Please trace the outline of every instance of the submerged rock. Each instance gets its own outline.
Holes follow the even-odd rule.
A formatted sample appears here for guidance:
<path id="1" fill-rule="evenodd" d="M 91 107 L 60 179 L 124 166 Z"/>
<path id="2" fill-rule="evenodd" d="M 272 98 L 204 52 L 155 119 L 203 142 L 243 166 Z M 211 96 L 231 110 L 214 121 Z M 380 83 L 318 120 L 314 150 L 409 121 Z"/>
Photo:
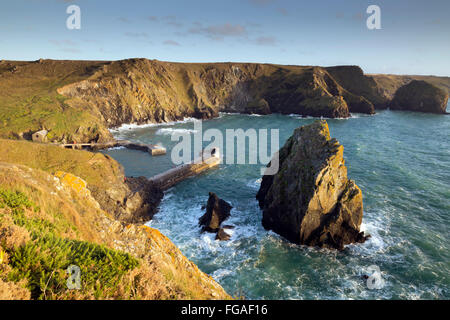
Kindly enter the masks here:
<path id="1" fill-rule="evenodd" d="M 232 237 L 222 228 L 220 228 L 216 235 L 216 240 L 226 241 L 230 239 Z"/>
<path id="2" fill-rule="evenodd" d="M 214 193 L 210 192 L 208 202 L 206 208 L 206 212 L 199 220 L 199 225 L 202 226 L 202 231 L 213 232 L 218 232 L 220 228 L 222 222 L 229 218 L 232 207 L 229 203 L 221 199 Z"/>
<path id="3" fill-rule="evenodd" d="M 396 92 L 392 101 L 390 102 L 389 107 L 394 110 L 406 110 L 423 112 L 445 114 L 448 101 L 448 93 L 445 91 L 425 81 L 419 80 L 414 80 L 409 83 L 399 88 Z"/>
<path id="4" fill-rule="evenodd" d="M 262 223 L 264 228 L 272 230 L 294 243 L 313 246 L 343 249 L 344 245 L 356 242 L 364 242 L 366 238 L 363 233 L 359 231 L 363 215 L 362 192 L 355 183 L 347 178 L 347 170 L 343 156 L 343 146 L 335 139 L 331 139 L 327 122 L 323 120 L 296 129 L 293 134 L 279 151 L 279 170 L 276 175 L 264 175 L 257 197 L 260 206 L 263 211 L 263 218 Z"/>

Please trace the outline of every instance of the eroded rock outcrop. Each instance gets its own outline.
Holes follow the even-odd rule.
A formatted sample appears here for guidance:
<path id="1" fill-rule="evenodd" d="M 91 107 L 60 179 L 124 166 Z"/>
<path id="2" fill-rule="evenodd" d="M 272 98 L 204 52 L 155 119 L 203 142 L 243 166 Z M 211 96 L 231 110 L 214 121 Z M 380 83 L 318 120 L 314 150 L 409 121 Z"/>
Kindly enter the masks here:
<path id="1" fill-rule="evenodd" d="M 313 246 L 343 249 L 344 245 L 356 242 L 363 242 L 367 238 L 359 231 L 363 215 L 362 192 L 355 183 L 347 178 L 347 170 L 343 156 L 343 147 L 335 138 L 331 139 L 328 126 L 326 121 L 317 121 L 312 124 L 297 128 L 279 152 L 279 170 L 277 174 L 272 176 L 264 175 L 257 197 L 260 206 L 263 211 L 263 226 L 281 235 L 294 243 Z"/>
<path id="2" fill-rule="evenodd" d="M 335 66 L 325 68 L 328 72 L 344 90 L 344 96 L 349 106 L 350 112 L 367 113 L 374 113 L 374 109 L 385 109 L 389 100 L 382 92 L 381 88 L 372 76 L 365 75 L 362 69 L 358 66 Z"/>
<path id="3" fill-rule="evenodd" d="M 370 101 L 375 95 L 354 93 L 340 84 L 326 68 L 317 67 L 285 66 L 242 63 L 180 64 L 142 59 L 130 59 L 106 64 L 87 79 L 58 88 L 58 93 L 71 98 L 68 103 L 76 105 L 81 102 L 99 110 L 99 113 L 108 127 L 114 127 L 126 123 L 162 122 L 182 119 L 187 116 L 205 119 L 216 117 L 219 112 L 231 112 L 265 114 L 274 112 L 288 114 L 292 113 L 310 116 L 339 117 L 348 117 L 351 112 L 374 113 L 373 105 Z M 368 79 L 361 71 L 360 79 Z M 340 78 L 345 79 L 346 74 L 340 74 Z M 347 68 L 353 70 L 353 65 Z"/>
<path id="4" fill-rule="evenodd" d="M 243 113 L 254 114 L 266 115 L 271 113 L 270 107 L 268 103 L 265 99 L 256 99 L 252 101 L 251 101 L 243 111 Z"/>
<path id="5" fill-rule="evenodd" d="M 130 193 L 125 202 L 125 210 L 128 214 L 128 221 L 135 223 L 141 223 L 149 221 L 158 210 L 159 205 L 164 195 L 162 190 L 155 186 L 145 177 L 141 176 L 142 177 L 127 177 L 125 182 L 130 190 Z"/>
<path id="6" fill-rule="evenodd" d="M 202 231 L 211 232 L 216 233 L 216 239 L 223 240 L 228 240 L 229 236 L 221 226 L 222 222 L 229 218 L 232 207 L 229 203 L 221 199 L 214 193 L 210 191 L 209 196 L 206 208 L 206 212 L 203 216 L 199 218 L 199 224 L 202 228 Z"/>
<path id="7" fill-rule="evenodd" d="M 56 174 L 57 177 L 77 192 L 89 192 L 100 205 L 102 209 L 114 215 L 115 219 L 128 223 L 142 223 L 150 220 L 158 208 L 159 203 L 163 196 L 163 192 L 144 177 L 136 178 L 126 177 L 122 166 L 109 156 L 101 153 L 93 153 L 82 150 L 63 149 L 57 146 L 20 141 L 0 139 L 0 149 L 4 152 L 0 153 L 0 161 L 21 164 L 37 168 L 44 168 L 52 174 Z"/>
<path id="8" fill-rule="evenodd" d="M 398 88 L 413 79 L 424 79 L 446 90 L 450 87 L 450 77 L 367 75 L 357 66 L 342 66 L 330 67 L 279 65 L 248 63 L 175 63 L 144 59 L 129 59 L 117 61 L 62 61 L 45 59 L 38 62 L 14 61 L 3 61 L 0 65 L 0 82 L 3 89 L 0 93 L 0 99 L 4 102 L 0 109 L 0 137 L 16 139 L 30 139 L 32 133 L 45 127 L 48 131 L 48 141 L 68 143 L 97 142 L 107 142 L 114 139 L 108 129 L 131 123 L 141 124 L 167 122 L 192 117 L 206 119 L 215 117 L 221 112 L 265 114 L 276 113 L 336 118 L 348 117 L 353 112 L 373 114 L 375 109 L 385 109 Z M 11 113 L 19 105 L 26 106 L 26 101 L 33 101 L 33 114 L 21 109 Z M 41 77 L 59 85 L 49 92 Z M 30 84 L 25 87 L 16 86 L 24 81 Z"/>
<path id="9" fill-rule="evenodd" d="M 389 107 L 394 110 L 406 110 L 441 114 L 446 113 L 446 111 L 448 100 L 448 93 L 441 89 L 425 81 L 419 80 L 414 80 L 409 83 L 399 88 L 396 92 L 392 101 L 390 102 Z"/>

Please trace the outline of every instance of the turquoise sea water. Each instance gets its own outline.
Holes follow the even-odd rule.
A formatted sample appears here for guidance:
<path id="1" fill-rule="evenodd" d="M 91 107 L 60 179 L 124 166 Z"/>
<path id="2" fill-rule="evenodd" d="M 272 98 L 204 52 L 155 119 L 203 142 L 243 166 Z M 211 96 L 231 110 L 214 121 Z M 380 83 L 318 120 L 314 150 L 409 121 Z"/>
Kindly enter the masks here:
<path id="1" fill-rule="evenodd" d="M 373 236 L 366 243 L 348 246 L 344 252 L 314 249 L 291 244 L 272 232 L 267 232 L 261 225 L 261 213 L 255 197 L 260 181 L 260 165 L 222 165 L 218 168 L 182 182 L 167 192 L 159 211 L 149 225 L 159 229 L 171 239 L 187 257 L 197 264 L 203 271 L 211 275 L 232 295 L 242 295 L 249 299 L 374 299 L 383 298 L 406 299 L 450 299 L 450 243 L 449 235 L 450 211 L 450 115 L 436 115 L 406 112 L 381 111 L 373 116 L 357 115 L 349 119 L 328 119 L 331 135 L 344 145 L 349 177 L 355 180 L 362 190 L 364 198 L 363 229 Z M 170 150 L 177 143 L 170 140 L 170 133 L 176 130 L 193 130 L 193 122 L 188 122 L 169 125 L 134 127 L 125 127 L 114 132 L 117 137 L 147 143 L 162 143 L 168 150 L 168 155 L 154 158 L 142 152 L 123 149 L 113 149 L 106 152 L 123 164 L 127 175 L 149 177 L 173 166 L 170 160 Z M 283 115 L 254 116 L 225 114 L 219 118 L 203 122 L 203 129 L 214 128 L 222 130 L 236 128 L 280 128 L 280 146 L 290 136 L 295 128 L 315 120 Z M 201 234 L 197 224 L 210 190 L 233 205 L 231 218 L 225 223 L 235 225 L 231 240 L 227 242 L 214 241 L 214 234 Z M 383 288 L 371 291 L 362 277 L 371 265 L 379 266 L 385 283 Z"/>

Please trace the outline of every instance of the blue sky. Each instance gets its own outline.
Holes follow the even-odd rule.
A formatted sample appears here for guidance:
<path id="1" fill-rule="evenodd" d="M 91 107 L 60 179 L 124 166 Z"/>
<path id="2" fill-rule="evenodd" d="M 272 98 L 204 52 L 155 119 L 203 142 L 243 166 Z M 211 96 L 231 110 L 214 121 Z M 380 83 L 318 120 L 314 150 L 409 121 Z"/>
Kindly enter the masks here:
<path id="1" fill-rule="evenodd" d="M 121 1 L 83 0 L 74 1 L 56 0 L 15 0 L 2 3 L 0 14 L 0 59 L 19 60 L 35 60 L 39 58 L 96 60 L 112 60 L 139 57 L 169 61 L 202 62 L 232 61 L 325 66 L 347 64 L 360 65 L 366 73 L 426 74 L 450 76 L 450 0 L 419 1 L 415 0 L 295 0 L 230 0 L 224 1 L 208 0 Z M 367 7 L 373 3 L 381 8 L 381 30 L 370 30 L 366 27 Z M 81 7 L 81 30 L 66 29 L 67 8 L 71 3 Z"/>

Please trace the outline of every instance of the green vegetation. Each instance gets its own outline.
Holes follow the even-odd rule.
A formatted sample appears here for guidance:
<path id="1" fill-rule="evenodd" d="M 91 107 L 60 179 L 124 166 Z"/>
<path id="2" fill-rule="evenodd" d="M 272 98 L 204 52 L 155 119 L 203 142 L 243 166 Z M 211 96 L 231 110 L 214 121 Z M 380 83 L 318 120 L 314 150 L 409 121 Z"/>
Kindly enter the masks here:
<path id="1" fill-rule="evenodd" d="M 155 229 L 121 223 L 113 218 L 112 211 L 107 212 L 99 200 L 112 185 L 115 191 L 124 184 L 123 172 L 119 164 L 109 157 L 102 154 L 61 148 L 56 146 L 13 140 L 0 139 L 0 228 L 0 299 L 196 299 L 229 298 L 222 288 L 185 258 L 180 251 L 170 240 Z M 54 175 L 59 170 L 70 173 L 85 180 L 92 193 L 78 191 Z M 66 282 L 70 275 L 66 272 L 69 265 L 78 265 L 81 269 L 81 290 L 68 290 Z M 114 209 L 115 202 L 110 206 Z"/>
<path id="2" fill-rule="evenodd" d="M 46 236 L 24 246 L 9 254 L 13 269 L 8 278 L 16 282 L 25 278 L 32 293 L 32 298 L 42 299 L 63 296 L 68 289 L 66 284 L 67 280 L 67 268 L 71 265 L 79 266 L 81 270 L 81 295 L 93 291 L 95 299 L 106 298 L 113 294 L 120 281 L 126 272 L 137 267 L 138 261 L 128 254 L 115 251 L 93 243 L 82 241 L 64 239 L 53 236 Z"/>
<path id="3" fill-rule="evenodd" d="M 33 207 L 35 211 L 39 211 L 39 207 L 35 206 L 26 196 L 26 195 L 22 193 L 17 191 L 13 192 L 9 190 L 4 190 L 0 189 L 0 208 L 8 207 L 12 209 L 14 213 L 18 213 L 22 211 L 22 207 L 28 208 L 28 209 Z"/>
<path id="4" fill-rule="evenodd" d="M 93 153 L 85 151 L 67 149 L 63 149 L 57 146 L 33 143 L 26 141 L 16 141 L 4 139 L 0 139 L 0 162 L 4 162 L 24 165 L 36 169 L 42 170 L 52 174 L 58 171 L 69 172 L 85 180 L 91 186 L 95 186 L 102 189 L 106 183 L 113 184 L 123 180 L 123 169 L 119 164 L 108 156 L 100 153 Z"/>
<path id="5" fill-rule="evenodd" d="M 15 139 L 22 138 L 29 138 L 31 133 L 45 128 L 49 130 L 49 140 L 60 140 L 65 139 L 70 141 L 70 133 L 74 133 L 81 127 L 92 127 L 101 123 L 97 116 L 85 109 L 73 106 L 69 103 L 67 98 L 57 93 L 58 88 L 67 84 L 84 79 L 104 63 L 99 62 L 79 61 L 80 62 L 61 61 L 57 62 L 48 60 L 41 62 L 1 62 L 0 67 L 0 137 Z"/>
<path id="6" fill-rule="evenodd" d="M 0 208 L 9 208 L 15 225 L 23 228 L 29 232 L 31 239 L 21 246 L 6 248 L 5 252 L 9 255 L 9 263 L 12 268 L 8 275 L 8 280 L 18 282 L 25 279 L 31 292 L 31 297 L 35 299 L 70 298 L 73 293 L 67 286 L 67 268 L 71 265 L 75 265 L 81 268 L 81 288 L 77 295 L 92 295 L 96 298 L 105 298 L 112 295 L 124 275 L 138 266 L 139 261 L 128 254 L 107 248 L 101 245 L 84 241 L 62 238 L 59 229 L 66 228 L 67 224 L 59 225 L 56 219 L 54 223 L 38 218 L 26 218 L 25 211 L 33 208 L 33 212 L 39 212 L 40 208 L 35 205 L 23 192 L 0 189 Z M 5 214 L 1 214 L 0 221 L 3 220 Z"/>
<path id="7" fill-rule="evenodd" d="M 129 59 L 118 61 L 65 61 L 45 60 L 30 62 L 4 61 L 0 62 L 0 137 L 12 139 L 29 139 L 32 132 L 44 129 L 48 130 L 48 141 L 53 142 L 75 142 L 103 141 L 113 139 L 107 128 L 127 123 L 157 122 L 181 119 L 188 116 L 199 116 L 198 112 L 210 108 L 215 111 L 245 112 L 246 106 L 241 100 L 265 100 L 269 106 L 263 108 L 264 112 L 297 113 L 306 115 L 336 117 L 347 117 L 349 112 L 373 113 L 373 107 L 384 108 L 396 89 L 412 79 L 422 79 L 450 90 L 450 77 L 373 75 L 367 77 L 358 66 L 326 67 L 292 66 L 246 63 L 174 63 L 143 59 Z"/>

